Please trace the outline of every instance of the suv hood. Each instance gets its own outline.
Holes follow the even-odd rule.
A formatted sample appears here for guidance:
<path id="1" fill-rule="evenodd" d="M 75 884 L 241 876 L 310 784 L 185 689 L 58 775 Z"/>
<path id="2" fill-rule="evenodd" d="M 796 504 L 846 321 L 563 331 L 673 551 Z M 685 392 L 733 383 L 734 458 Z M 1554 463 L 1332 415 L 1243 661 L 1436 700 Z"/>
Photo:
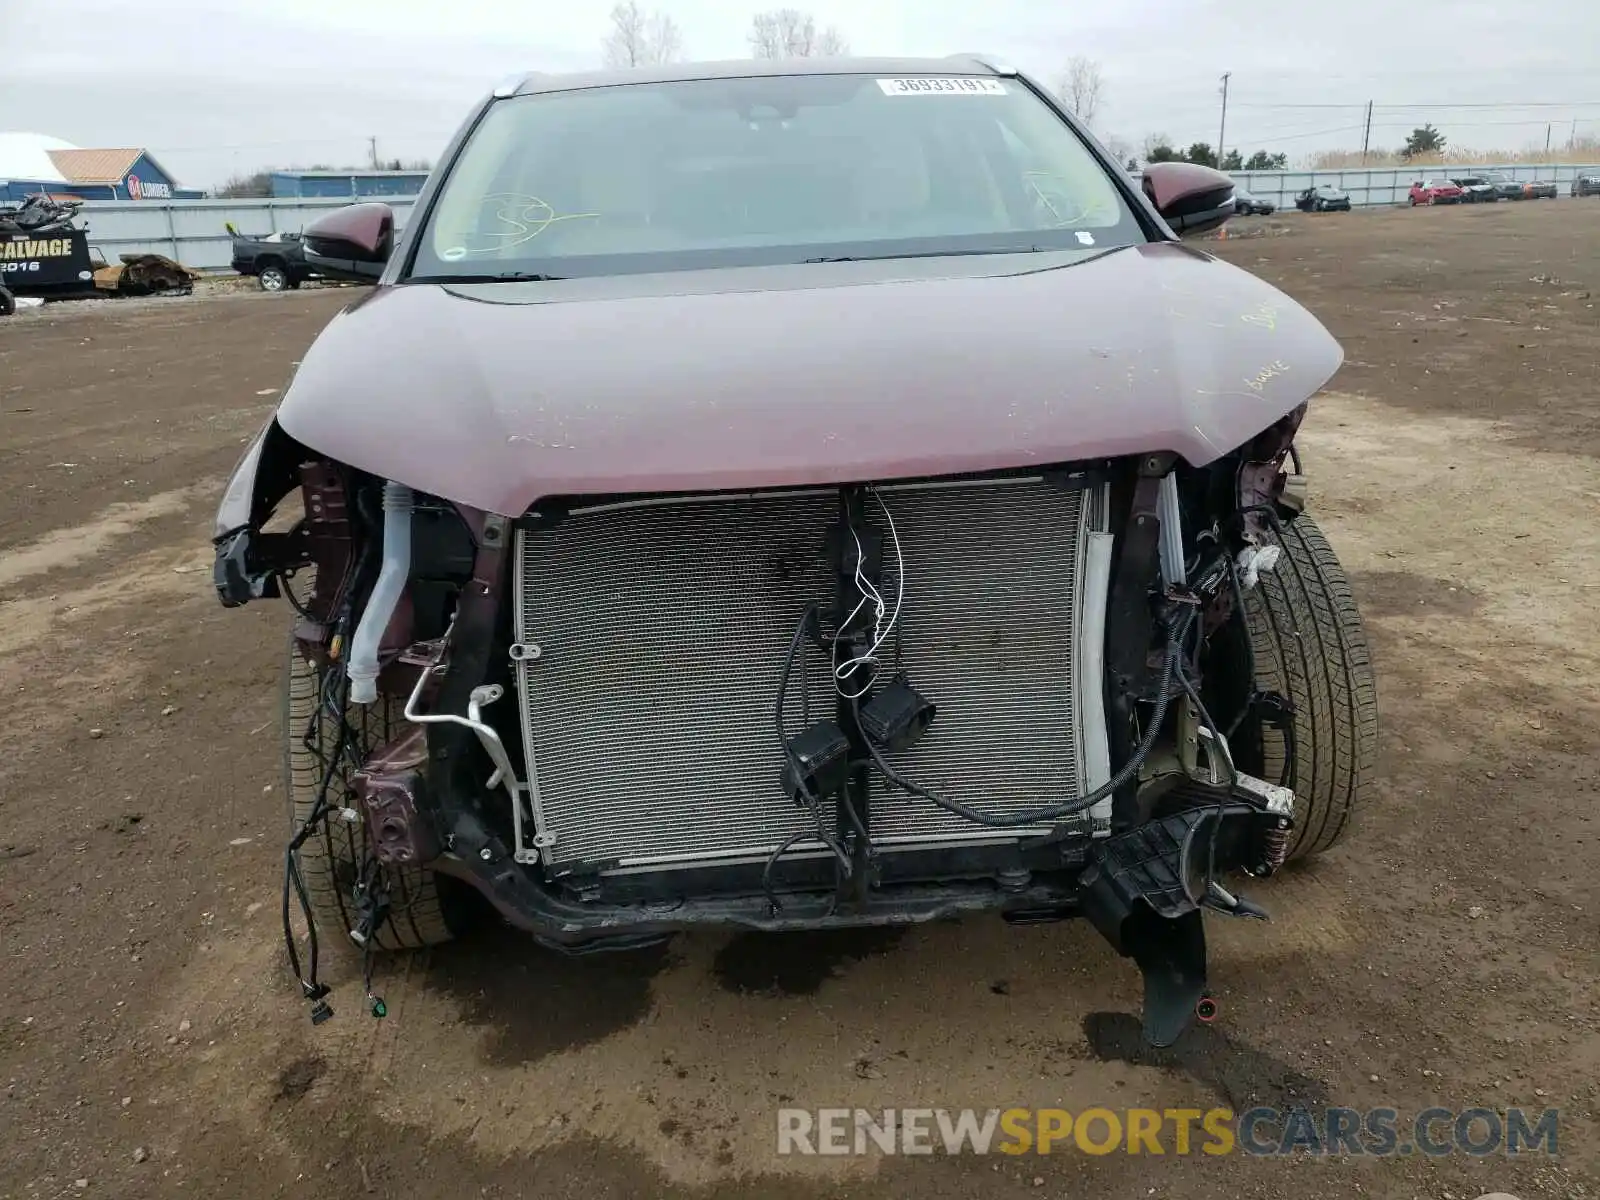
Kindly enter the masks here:
<path id="1" fill-rule="evenodd" d="M 1184 245 L 1159 243 L 1100 253 L 823 264 L 527 284 L 407 284 L 378 288 L 334 318 L 307 353 L 283 398 L 276 420 L 303 445 L 353 466 L 465 505 L 514 517 L 545 496 L 800 486 L 997 470 L 1168 449 L 1199 466 L 1238 446 L 1315 394 L 1343 361 L 1339 345 L 1309 313 L 1263 280 Z"/>

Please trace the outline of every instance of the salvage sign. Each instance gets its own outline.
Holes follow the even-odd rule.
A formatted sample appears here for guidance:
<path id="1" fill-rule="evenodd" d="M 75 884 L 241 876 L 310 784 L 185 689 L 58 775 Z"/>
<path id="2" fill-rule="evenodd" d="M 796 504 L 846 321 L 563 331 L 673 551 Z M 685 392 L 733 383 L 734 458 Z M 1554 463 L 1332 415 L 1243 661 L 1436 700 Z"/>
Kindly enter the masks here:
<path id="1" fill-rule="evenodd" d="M 80 231 L 61 236 L 36 237 L 26 234 L 0 234 L 0 278 L 12 291 L 25 292 L 38 288 L 54 288 L 79 285 L 92 279 L 87 237 Z"/>

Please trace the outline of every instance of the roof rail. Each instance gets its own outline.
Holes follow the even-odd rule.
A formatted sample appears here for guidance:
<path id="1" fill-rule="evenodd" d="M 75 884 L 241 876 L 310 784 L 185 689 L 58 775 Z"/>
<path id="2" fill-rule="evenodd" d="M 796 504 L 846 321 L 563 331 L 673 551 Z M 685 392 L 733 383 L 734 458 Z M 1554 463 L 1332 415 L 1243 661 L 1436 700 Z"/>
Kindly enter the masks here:
<path id="1" fill-rule="evenodd" d="M 967 52 L 962 52 L 946 56 L 953 60 L 965 60 L 973 62 L 997 75 L 1005 77 L 1015 77 L 1020 73 L 1016 68 L 1006 64 L 990 55 L 986 54 Z"/>
<path id="2" fill-rule="evenodd" d="M 494 87 L 492 95 L 496 98 L 507 98 L 515 95 L 532 80 L 541 77 L 542 72 L 529 72 L 525 71 L 504 79 Z"/>

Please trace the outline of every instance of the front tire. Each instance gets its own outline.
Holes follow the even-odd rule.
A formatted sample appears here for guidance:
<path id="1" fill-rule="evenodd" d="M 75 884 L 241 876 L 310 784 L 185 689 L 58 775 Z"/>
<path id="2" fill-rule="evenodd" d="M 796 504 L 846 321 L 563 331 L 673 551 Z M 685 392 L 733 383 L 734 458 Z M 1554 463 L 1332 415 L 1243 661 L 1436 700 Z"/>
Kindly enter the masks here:
<path id="1" fill-rule="evenodd" d="M 341 820 L 338 809 L 349 807 L 361 811 L 361 802 L 350 790 L 350 778 L 363 759 L 398 734 L 404 728 L 403 701 L 381 694 L 373 705 L 349 705 L 336 717 L 323 706 L 324 676 L 290 638 L 284 683 L 285 784 L 288 796 L 291 835 L 313 814 L 341 719 L 349 721 L 355 744 L 333 774 L 328 800 L 334 811 L 301 846 L 296 856 L 322 946 L 337 944 L 358 951 L 349 934 L 358 922 L 353 889 L 368 858 L 365 825 Z M 378 878 L 387 889 L 391 912 L 372 938 L 376 950 L 409 950 L 446 942 L 453 937 L 453 923 L 437 879 L 430 871 L 413 867 L 379 867 Z"/>
<path id="2" fill-rule="evenodd" d="M 1291 861 L 1313 858 L 1341 842 L 1370 806 L 1378 736 L 1376 686 L 1364 627 L 1344 571 L 1327 539 L 1311 517 L 1303 514 L 1284 526 L 1280 561 L 1245 597 L 1246 619 L 1255 660 L 1257 689 L 1283 694 L 1294 708 L 1286 730 L 1264 723 L 1261 732 L 1262 767 L 1267 781 L 1283 780 L 1296 793 L 1296 820 L 1288 855 Z"/>

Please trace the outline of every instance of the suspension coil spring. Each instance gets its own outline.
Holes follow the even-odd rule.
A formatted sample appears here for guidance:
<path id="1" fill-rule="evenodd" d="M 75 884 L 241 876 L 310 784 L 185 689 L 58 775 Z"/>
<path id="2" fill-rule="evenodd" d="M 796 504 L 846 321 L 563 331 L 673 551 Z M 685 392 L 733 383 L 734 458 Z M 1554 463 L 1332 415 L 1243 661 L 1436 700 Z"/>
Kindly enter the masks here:
<path id="1" fill-rule="evenodd" d="M 1264 864 L 1269 871 L 1275 871 L 1285 864 L 1289 845 L 1289 830 L 1286 824 L 1280 824 L 1263 832 L 1262 841 L 1264 856 Z"/>

